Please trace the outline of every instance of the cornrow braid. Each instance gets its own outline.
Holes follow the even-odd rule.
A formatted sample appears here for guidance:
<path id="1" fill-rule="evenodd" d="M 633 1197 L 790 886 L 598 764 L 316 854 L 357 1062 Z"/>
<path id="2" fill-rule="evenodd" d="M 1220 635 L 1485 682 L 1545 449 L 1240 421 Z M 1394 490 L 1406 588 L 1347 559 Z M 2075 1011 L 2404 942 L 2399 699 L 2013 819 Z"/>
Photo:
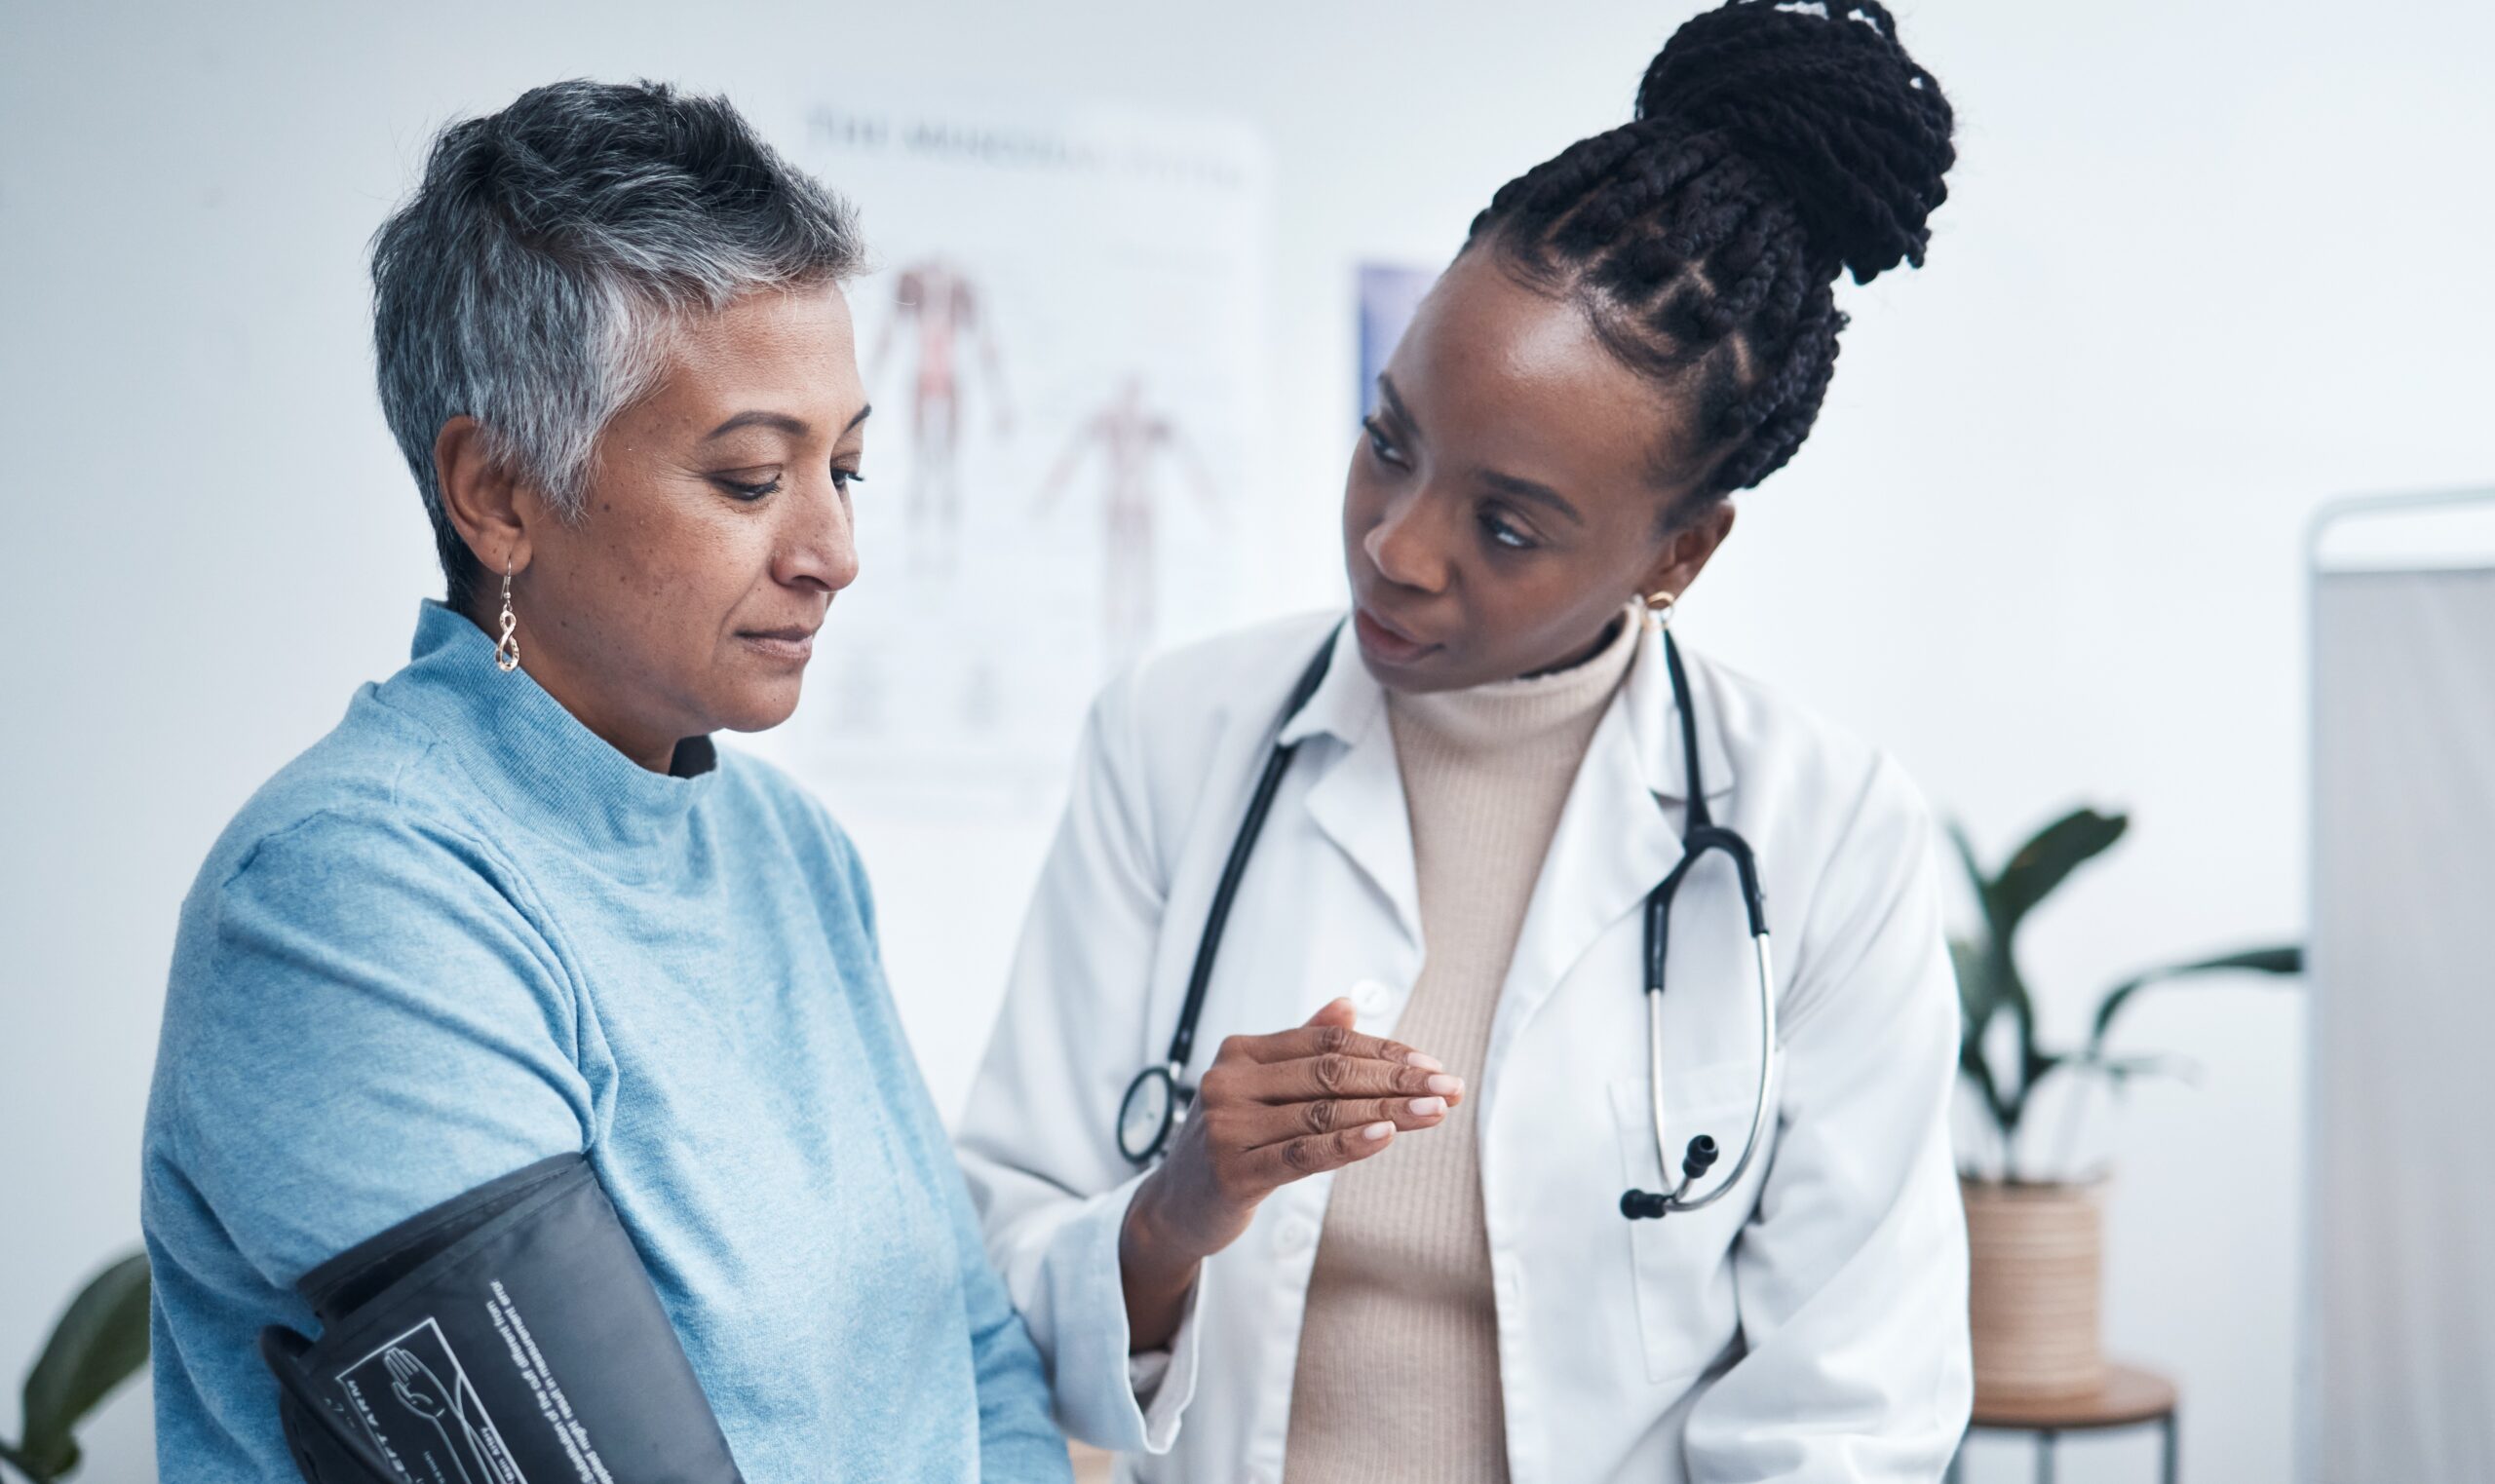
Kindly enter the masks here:
<path id="1" fill-rule="evenodd" d="M 1580 302 L 1604 345 L 1625 363 L 1686 394 L 1698 487 L 1681 515 L 1762 480 L 1790 460 L 1812 428 L 1831 379 L 1845 315 L 1834 306 L 1833 280 L 1845 270 L 1862 284 L 1902 261 L 1921 267 L 1953 155 L 1951 110 L 1938 84 L 1901 48 L 1890 14 L 1874 0 L 1805 5 L 1733 0 L 1681 25 L 1646 70 L 1631 122 L 1576 143 L 1503 186 L 1472 224 L 1465 250 L 1485 245 L 1522 283 Z"/>

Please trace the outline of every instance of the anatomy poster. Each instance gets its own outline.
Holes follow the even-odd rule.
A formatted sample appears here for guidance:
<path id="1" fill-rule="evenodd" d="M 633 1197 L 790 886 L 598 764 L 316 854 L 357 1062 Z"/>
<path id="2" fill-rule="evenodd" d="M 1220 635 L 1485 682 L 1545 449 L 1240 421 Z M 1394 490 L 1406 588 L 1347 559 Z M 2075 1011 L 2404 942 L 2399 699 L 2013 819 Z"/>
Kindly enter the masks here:
<path id="1" fill-rule="evenodd" d="M 791 154 L 857 206 L 875 263 L 849 290 L 872 415 L 855 509 L 863 574 L 835 602 L 797 716 L 771 749 L 805 775 L 840 777 L 852 802 L 864 791 L 911 813 L 965 794 L 965 782 L 1055 788 L 1093 693 L 1143 652 L 1236 625 L 1254 587 L 1238 534 L 1254 520 L 1246 497 L 1258 430 L 1268 223 L 1265 157 L 1248 131 L 1214 121 L 1080 111 L 1035 118 L 962 108 L 844 102 L 814 105 Z"/>

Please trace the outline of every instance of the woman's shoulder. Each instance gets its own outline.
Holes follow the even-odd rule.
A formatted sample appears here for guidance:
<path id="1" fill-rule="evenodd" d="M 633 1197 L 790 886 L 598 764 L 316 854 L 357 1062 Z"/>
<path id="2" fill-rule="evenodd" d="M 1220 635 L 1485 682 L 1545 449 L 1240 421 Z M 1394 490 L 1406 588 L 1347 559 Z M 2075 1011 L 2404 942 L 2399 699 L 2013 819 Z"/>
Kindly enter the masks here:
<path id="1" fill-rule="evenodd" d="M 1820 801 L 1806 813 L 1819 819 L 1840 824 L 1873 815 L 1904 826 L 1928 823 L 1930 810 L 1917 786 L 1892 754 L 1860 732 L 1800 700 L 1783 688 L 1702 652 L 1683 649 L 1703 714 L 1710 715 L 1739 786 L 1747 785 L 1755 795 Z"/>
<path id="2" fill-rule="evenodd" d="M 192 898 L 214 894 L 248 871 L 269 871 L 278 856 L 317 871 L 326 862 L 353 863 L 364 880 L 387 880 L 401 868 L 427 875 L 453 857 L 473 859 L 488 833 L 459 803 L 464 795 L 434 733 L 377 699 L 377 686 L 361 689 L 337 727 L 282 767 L 255 790 L 219 834 L 194 883 Z"/>
<path id="3" fill-rule="evenodd" d="M 1728 821 L 1748 838 L 1788 939 L 1809 946 L 1886 919 L 1901 892 L 1917 892 L 1930 877 L 1938 836 L 1935 812 L 1906 769 L 1888 749 L 1774 685 L 1720 662 L 1684 650 L 1701 710 L 1718 727 L 1732 782 Z M 1797 970 L 1810 960 L 1794 957 Z"/>

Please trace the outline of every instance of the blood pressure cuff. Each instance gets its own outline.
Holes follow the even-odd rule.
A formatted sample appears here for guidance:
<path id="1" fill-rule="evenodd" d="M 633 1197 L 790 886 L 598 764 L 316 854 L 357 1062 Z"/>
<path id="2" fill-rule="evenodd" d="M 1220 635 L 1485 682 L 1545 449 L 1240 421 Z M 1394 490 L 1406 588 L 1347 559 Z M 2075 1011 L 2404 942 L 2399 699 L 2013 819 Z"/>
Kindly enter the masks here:
<path id="1" fill-rule="evenodd" d="M 311 1271 L 297 1286 L 320 1323 L 318 1340 L 277 1326 L 262 1331 L 260 1352 L 279 1382 L 279 1411 L 289 1449 L 306 1481 L 328 1484 L 743 1484 L 725 1440 L 636 1251 L 587 1160 L 576 1153 L 533 1163 L 413 1217 Z"/>

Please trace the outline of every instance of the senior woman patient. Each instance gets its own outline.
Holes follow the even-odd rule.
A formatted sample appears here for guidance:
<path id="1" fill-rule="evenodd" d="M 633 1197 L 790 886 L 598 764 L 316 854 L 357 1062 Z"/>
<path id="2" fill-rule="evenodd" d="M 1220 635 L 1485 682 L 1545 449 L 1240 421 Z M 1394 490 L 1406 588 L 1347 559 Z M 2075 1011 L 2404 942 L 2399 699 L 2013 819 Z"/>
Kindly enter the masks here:
<path id="1" fill-rule="evenodd" d="M 183 907 L 144 1142 L 143 1216 L 155 1275 L 155 1382 L 163 1476 L 194 1482 L 295 1477 L 255 1339 L 264 1325 L 315 1326 L 294 1286 L 311 1268 L 421 1211 L 536 1161 L 583 1152 L 617 1210 L 746 1479 L 1064 1479 L 1068 1466 L 1032 1345 L 985 1259 L 959 1171 L 904 1043 L 880 969 L 864 868 L 823 808 L 767 766 L 711 745 L 711 733 L 770 728 L 789 715 L 826 609 L 859 573 L 850 511 L 867 417 L 842 287 L 863 254 L 847 209 L 761 143 L 725 100 L 581 81 L 543 88 L 439 135 L 418 190 L 375 239 L 374 333 L 382 405 L 434 526 L 448 600 L 421 605 L 406 667 L 355 695 L 340 725 L 258 790 L 216 843 Z"/>

